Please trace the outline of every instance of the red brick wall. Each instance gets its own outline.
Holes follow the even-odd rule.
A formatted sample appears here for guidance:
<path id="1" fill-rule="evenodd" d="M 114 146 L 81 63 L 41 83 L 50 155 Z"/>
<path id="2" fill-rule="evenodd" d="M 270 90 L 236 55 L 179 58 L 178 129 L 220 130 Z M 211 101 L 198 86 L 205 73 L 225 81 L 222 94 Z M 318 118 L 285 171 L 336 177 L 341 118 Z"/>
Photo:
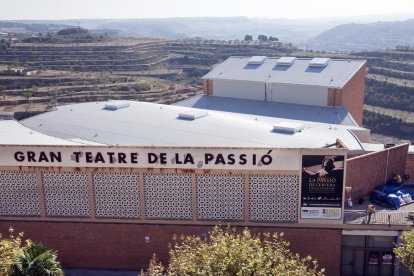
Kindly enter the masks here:
<path id="1" fill-rule="evenodd" d="M 408 144 L 403 144 L 405 145 L 398 146 L 385 150 L 355 157 L 347 160 L 346 186 L 352 187 L 352 199 L 355 201 L 362 197 L 368 196 L 376 186 L 384 183 L 385 173 L 387 171 L 386 178 L 388 181 L 395 174 L 399 174 L 401 175 L 405 173 L 408 148 Z M 387 164 L 387 155 L 389 151 L 388 162 L 388 167 Z"/>
<path id="2" fill-rule="evenodd" d="M 405 173 L 410 175 L 409 183 L 410 182 L 414 182 L 414 154 L 408 154 L 407 156 L 406 169 Z"/>
<path id="3" fill-rule="evenodd" d="M 124 269 L 134 269 L 146 267 L 154 252 L 164 263 L 168 258 L 168 246 L 173 235 L 190 234 L 198 235 L 203 232 L 207 232 L 211 227 L 205 226 L 161 225 L 149 225 L 94 223 L 42 222 L 24 222 L 0 221 L 0 232 L 5 233 L 10 225 L 17 231 L 25 231 L 25 237 L 43 243 L 59 252 L 59 259 L 65 268 L 101 268 Z M 287 240 L 291 241 L 291 249 L 295 252 L 299 252 L 302 256 L 309 255 L 318 259 L 321 267 L 325 267 L 328 275 L 339 275 L 340 267 L 341 243 L 341 230 L 321 229 L 275 228 L 256 228 L 251 228 L 252 232 L 284 232 Z M 144 239 L 146 235 L 150 236 L 150 242 L 146 244 Z"/>
<path id="4" fill-rule="evenodd" d="M 330 106 L 342 106 L 340 95 L 341 91 L 342 90 L 330 88 L 328 90 L 328 96 L 327 105 Z"/>
<path id="5" fill-rule="evenodd" d="M 337 101 L 336 106 L 341 106 L 339 105 L 345 106 L 359 125 L 362 126 L 363 110 L 365 83 L 366 66 L 364 65 L 352 78 L 344 87 L 340 92 L 341 96 L 340 97 L 336 97 Z"/>
<path id="6" fill-rule="evenodd" d="M 213 93 L 213 80 L 209 80 L 205 79 L 203 81 L 203 94 L 208 95 L 212 95 Z"/>

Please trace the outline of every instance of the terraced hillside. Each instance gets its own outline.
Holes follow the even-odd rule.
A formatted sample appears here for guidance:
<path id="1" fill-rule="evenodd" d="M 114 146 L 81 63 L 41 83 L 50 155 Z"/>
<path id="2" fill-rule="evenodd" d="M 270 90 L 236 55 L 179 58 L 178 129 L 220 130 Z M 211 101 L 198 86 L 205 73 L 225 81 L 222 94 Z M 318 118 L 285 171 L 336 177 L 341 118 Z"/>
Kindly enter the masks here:
<path id="1" fill-rule="evenodd" d="M 213 65 L 233 55 L 249 56 L 254 55 L 276 56 L 291 55 L 304 57 L 322 55 L 341 58 L 363 58 L 368 60 L 368 68 L 365 105 L 364 124 L 378 134 L 375 138 L 382 142 L 392 142 L 396 139 L 406 139 L 414 141 L 414 51 L 399 51 L 395 50 L 355 53 L 351 55 L 301 51 L 289 45 L 278 42 L 203 40 L 120 39 L 106 42 L 59 44 L 33 43 L 18 43 L 0 53 L 0 70 L 8 68 L 21 67 L 39 70 L 39 74 L 28 76 L 0 76 L 0 111 L 9 111 L 16 112 L 16 117 L 20 118 L 52 108 L 57 105 L 72 102 L 95 101 L 111 99 L 128 99 L 164 103 L 173 103 L 201 92 L 201 82 L 200 77 L 209 71 Z"/>
<path id="2" fill-rule="evenodd" d="M 389 50 L 387 51 L 361 52 L 353 55 L 368 60 L 368 71 L 366 83 L 365 101 L 364 122 L 375 133 L 383 134 L 389 136 L 414 141 L 414 50 L 408 51 Z M 387 142 L 393 142 L 389 138 Z"/>
<path id="3" fill-rule="evenodd" d="M 165 103 L 172 103 L 186 98 L 201 92 L 201 82 L 200 77 L 210 70 L 213 64 L 219 62 L 232 55 L 255 55 L 260 54 L 272 56 L 288 54 L 292 48 L 280 43 L 267 43 L 236 41 L 221 41 L 179 40 L 175 41 L 159 40 L 122 39 L 101 43 L 82 43 L 60 44 L 34 43 L 18 43 L 0 53 L 0 70 L 21 67 L 37 71 L 36 75 L 20 76 L 0 75 L 0 110 L 15 112 L 17 118 L 21 118 L 50 109 L 57 105 L 72 102 L 95 101 L 111 99 L 134 99 L 142 101 Z"/>

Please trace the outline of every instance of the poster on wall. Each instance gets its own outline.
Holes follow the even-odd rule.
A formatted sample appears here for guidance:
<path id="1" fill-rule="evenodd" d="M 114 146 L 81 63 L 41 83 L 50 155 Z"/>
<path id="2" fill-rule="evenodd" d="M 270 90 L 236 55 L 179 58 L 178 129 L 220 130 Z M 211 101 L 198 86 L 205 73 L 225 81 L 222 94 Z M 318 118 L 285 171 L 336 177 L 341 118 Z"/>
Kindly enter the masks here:
<path id="1" fill-rule="evenodd" d="M 341 219 L 343 198 L 344 172 L 344 168 L 345 160 L 344 156 L 332 155 L 302 155 L 302 171 L 301 194 L 301 219 Z"/>

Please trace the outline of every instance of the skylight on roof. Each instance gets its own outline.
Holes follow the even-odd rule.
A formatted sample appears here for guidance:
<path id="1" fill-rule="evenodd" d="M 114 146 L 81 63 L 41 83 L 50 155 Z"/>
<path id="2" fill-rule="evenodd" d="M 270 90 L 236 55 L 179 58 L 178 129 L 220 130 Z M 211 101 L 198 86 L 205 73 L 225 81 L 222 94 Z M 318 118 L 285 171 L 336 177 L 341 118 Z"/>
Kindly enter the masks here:
<path id="1" fill-rule="evenodd" d="M 178 114 L 178 119 L 185 120 L 194 120 L 202 117 L 207 116 L 208 113 L 203 111 L 195 111 L 189 110 L 191 111 L 182 112 Z"/>
<path id="2" fill-rule="evenodd" d="M 288 66 L 293 64 L 296 59 L 296 57 L 283 57 L 279 58 L 276 62 L 277 65 Z"/>
<path id="3" fill-rule="evenodd" d="M 309 66 L 312 67 L 326 67 L 330 61 L 330 58 L 314 58 L 309 62 Z"/>
<path id="4" fill-rule="evenodd" d="M 296 133 L 304 129 L 305 125 L 302 123 L 290 122 L 284 121 L 282 122 L 276 123 L 273 127 L 273 132 L 283 133 L 292 134 Z"/>
<path id="5" fill-rule="evenodd" d="M 253 56 L 249 59 L 248 64 L 252 64 L 259 65 L 264 63 L 264 62 L 267 58 L 267 56 Z"/>
<path id="6" fill-rule="evenodd" d="M 130 104 L 129 102 L 117 101 L 108 101 L 110 102 L 106 103 L 104 109 L 109 110 L 116 110 L 128 107 L 130 106 Z"/>

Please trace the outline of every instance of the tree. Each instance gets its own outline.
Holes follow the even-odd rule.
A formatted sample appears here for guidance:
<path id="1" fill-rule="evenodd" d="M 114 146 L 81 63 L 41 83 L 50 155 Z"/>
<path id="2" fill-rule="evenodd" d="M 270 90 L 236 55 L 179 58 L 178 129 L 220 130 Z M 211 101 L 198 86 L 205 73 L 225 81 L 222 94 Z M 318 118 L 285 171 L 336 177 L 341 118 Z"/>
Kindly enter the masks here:
<path id="1" fill-rule="evenodd" d="M 22 94 L 27 98 L 25 99 L 29 100 L 29 98 L 33 96 L 33 91 L 30 89 L 28 89 L 24 88 Z"/>
<path id="2" fill-rule="evenodd" d="M 4 89 L 5 91 L 4 86 L 0 85 L 0 98 L 5 102 L 7 101 L 6 96 L 6 92 L 5 94 Z"/>
<path id="3" fill-rule="evenodd" d="M 262 42 L 268 41 L 268 37 L 265 35 L 259 35 L 258 38 L 259 41 L 264 41 Z"/>
<path id="4" fill-rule="evenodd" d="M 404 231 L 401 237 L 401 243 L 397 244 L 394 250 L 395 255 L 399 258 L 400 262 L 412 273 L 414 273 L 414 230 L 410 230 L 412 231 Z"/>
<path id="5" fill-rule="evenodd" d="M 3 238 L 0 232 L 0 276 L 5 276 L 11 274 L 11 267 L 13 263 L 15 255 L 21 250 L 22 241 L 23 233 L 19 233 L 15 237 L 13 228 L 9 228 L 9 238 Z"/>
<path id="6" fill-rule="evenodd" d="M 273 41 L 276 42 L 280 40 L 277 38 L 277 37 L 269 36 L 269 41 Z"/>
<path id="7" fill-rule="evenodd" d="M 11 276 L 36 276 L 40 275 L 59 276 L 64 275 L 59 262 L 57 260 L 57 252 L 49 250 L 46 246 L 40 243 L 33 243 L 29 241 L 29 243 L 21 251 L 17 253 L 14 263 L 11 268 Z"/>
<path id="8" fill-rule="evenodd" d="M 264 234 L 252 235 L 247 228 L 241 233 L 237 233 L 235 229 L 228 227 L 224 230 L 216 226 L 208 233 L 207 237 L 203 238 L 198 236 L 189 236 L 174 239 L 175 243 L 170 248 L 170 256 L 169 263 L 165 271 L 166 275 L 224 275 L 222 276 L 238 275 L 324 275 L 324 269 L 319 269 L 317 261 L 308 256 L 303 258 L 298 254 L 292 253 L 289 248 L 289 243 L 283 239 L 283 233 Z M 154 276 L 161 276 L 164 269 L 162 263 L 158 262 L 155 255 L 150 264 L 147 275 Z"/>
<path id="9" fill-rule="evenodd" d="M 246 41 L 253 41 L 253 39 L 252 35 L 246 35 L 244 39 Z"/>

